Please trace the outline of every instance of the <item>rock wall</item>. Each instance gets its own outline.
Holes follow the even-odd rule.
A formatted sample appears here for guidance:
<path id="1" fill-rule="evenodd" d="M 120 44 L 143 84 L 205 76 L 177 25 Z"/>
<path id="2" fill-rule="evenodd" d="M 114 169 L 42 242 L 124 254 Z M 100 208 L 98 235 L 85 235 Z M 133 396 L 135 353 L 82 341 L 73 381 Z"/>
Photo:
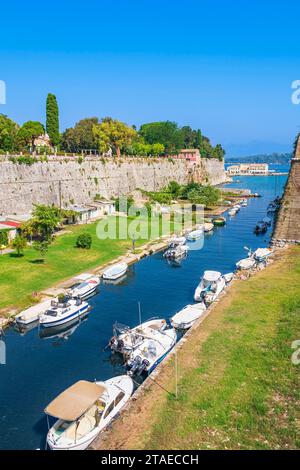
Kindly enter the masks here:
<path id="1" fill-rule="evenodd" d="M 38 203 L 61 205 L 65 207 L 74 204 L 92 203 L 96 195 L 107 198 L 129 193 L 138 188 L 150 191 L 159 190 L 173 180 L 183 184 L 187 183 L 192 180 L 215 185 L 224 182 L 226 178 L 223 163 L 215 159 L 209 160 L 203 159 L 197 164 L 181 160 L 132 158 L 116 160 L 108 159 L 85 158 L 82 163 L 76 158 L 50 157 L 47 162 L 39 161 L 31 165 L 15 163 L 6 159 L 0 161 L 0 215 L 25 213 L 31 210 L 33 204 Z"/>
<path id="2" fill-rule="evenodd" d="M 282 242 L 282 241 L 291 243 L 300 242 L 300 137 L 299 135 L 293 159 L 292 160 L 289 174 L 277 219 L 272 241 L 274 245 Z"/>

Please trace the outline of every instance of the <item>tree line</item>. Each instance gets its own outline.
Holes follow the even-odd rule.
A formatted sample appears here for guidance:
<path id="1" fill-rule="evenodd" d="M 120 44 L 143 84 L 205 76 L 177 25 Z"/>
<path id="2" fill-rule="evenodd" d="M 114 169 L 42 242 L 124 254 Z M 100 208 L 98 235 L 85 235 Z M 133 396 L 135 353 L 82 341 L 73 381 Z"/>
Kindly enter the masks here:
<path id="1" fill-rule="evenodd" d="M 96 117 L 83 118 L 72 127 L 68 128 L 61 134 L 59 130 L 59 110 L 56 96 L 48 93 L 46 104 L 46 126 L 37 121 L 28 121 L 20 126 L 7 116 L 0 114 L 0 153 L 20 151 L 25 152 L 34 152 L 36 148 L 36 139 L 47 133 L 50 140 L 50 147 L 39 149 L 46 152 L 53 149 L 70 153 L 77 153 L 95 151 L 103 154 L 109 152 L 119 157 L 121 154 L 126 155 L 155 156 L 176 154 L 182 149 L 199 149 L 201 156 L 207 158 L 216 158 L 220 160 L 224 158 L 225 152 L 220 144 L 213 146 L 208 137 L 204 136 L 200 129 L 193 129 L 187 125 L 181 127 L 176 122 L 168 121 L 161 121 L 142 124 L 138 130 L 136 126 L 130 126 L 119 120 L 108 117 L 100 119 Z"/>

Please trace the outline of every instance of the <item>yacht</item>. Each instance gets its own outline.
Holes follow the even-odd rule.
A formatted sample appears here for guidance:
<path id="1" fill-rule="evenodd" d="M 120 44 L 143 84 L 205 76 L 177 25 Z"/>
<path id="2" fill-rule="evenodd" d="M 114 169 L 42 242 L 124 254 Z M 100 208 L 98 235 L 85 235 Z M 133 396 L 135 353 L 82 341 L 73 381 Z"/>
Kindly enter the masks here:
<path id="1" fill-rule="evenodd" d="M 195 291 L 194 300 L 198 302 L 203 300 L 207 305 L 215 301 L 223 290 L 226 284 L 225 280 L 221 273 L 216 271 L 205 271 L 203 277 Z"/>
<path id="2" fill-rule="evenodd" d="M 64 298 L 57 298 L 57 300 L 52 300 L 50 308 L 46 310 L 46 312 L 39 316 L 39 325 L 42 327 L 52 327 L 60 325 L 72 321 L 86 313 L 90 308 L 89 304 L 85 301 L 79 298 L 71 298 L 67 296 L 62 297 Z"/>
<path id="3" fill-rule="evenodd" d="M 176 343 L 177 336 L 175 328 L 170 328 L 162 331 L 158 331 L 149 338 L 145 338 L 140 345 L 131 352 L 126 362 L 126 366 L 128 370 L 128 374 L 132 376 L 133 375 L 150 374 L 160 362 L 164 359 L 174 346 Z"/>
<path id="4" fill-rule="evenodd" d="M 204 315 L 206 310 L 206 306 L 204 302 L 188 305 L 174 315 L 170 320 L 172 326 L 177 329 L 181 330 L 185 330 L 190 328 L 198 319 Z"/>
<path id="5" fill-rule="evenodd" d="M 156 334 L 157 331 L 160 332 L 167 328 L 167 324 L 166 320 L 162 319 L 151 319 L 151 320 L 144 322 L 133 328 L 117 323 L 113 324 L 113 336 L 110 340 L 109 345 L 111 350 L 123 354 L 128 354 L 138 347 L 143 342 L 145 338 L 149 338 Z"/>
<path id="6" fill-rule="evenodd" d="M 99 434 L 112 420 L 128 402 L 133 392 L 134 386 L 132 379 L 126 375 L 122 375 L 103 382 L 92 382 L 81 380 L 76 383 L 64 391 L 57 397 L 46 407 L 45 412 L 47 416 L 51 416 L 58 419 L 55 423 L 49 430 L 47 436 L 47 444 L 51 450 L 85 450 Z"/>
<path id="7" fill-rule="evenodd" d="M 108 280 L 115 280 L 123 276 L 127 272 L 128 268 L 128 267 L 127 263 L 123 262 L 114 265 L 108 268 L 104 271 L 102 275 L 103 279 Z"/>

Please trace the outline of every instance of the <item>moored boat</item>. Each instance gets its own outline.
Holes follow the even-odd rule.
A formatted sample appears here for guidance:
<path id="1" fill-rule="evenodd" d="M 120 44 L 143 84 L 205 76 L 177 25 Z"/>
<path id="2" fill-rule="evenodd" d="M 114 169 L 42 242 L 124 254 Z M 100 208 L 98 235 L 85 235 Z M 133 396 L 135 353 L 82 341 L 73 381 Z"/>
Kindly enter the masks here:
<path id="1" fill-rule="evenodd" d="M 75 278 L 82 282 L 79 282 L 74 285 L 69 289 L 68 290 L 68 294 L 73 297 L 78 297 L 82 299 L 84 299 L 94 294 L 95 294 L 99 287 L 100 283 L 100 279 L 98 276 L 94 276 L 88 273 L 85 273 Z"/>
<path id="2" fill-rule="evenodd" d="M 113 324 L 113 335 L 109 343 L 110 348 L 114 351 L 123 354 L 128 354 L 136 348 L 143 342 L 145 338 L 149 338 L 156 335 L 156 331 L 160 332 L 167 328 L 167 324 L 166 320 L 162 319 L 151 319 L 133 328 L 117 323 Z"/>
<path id="3" fill-rule="evenodd" d="M 15 320 L 17 324 L 18 325 L 22 326 L 26 326 L 33 323 L 38 322 L 40 316 L 49 308 L 50 308 L 52 299 L 47 299 L 23 311 L 16 315 Z"/>
<path id="4" fill-rule="evenodd" d="M 207 233 L 212 231 L 214 227 L 213 223 L 209 222 L 205 222 L 204 225 L 204 232 Z"/>
<path id="5" fill-rule="evenodd" d="M 104 271 L 102 275 L 103 279 L 108 280 L 115 280 L 121 277 L 127 272 L 128 268 L 128 267 L 127 263 L 123 262 L 114 265 L 108 268 Z"/>
<path id="6" fill-rule="evenodd" d="M 203 316 L 206 310 L 206 306 L 204 302 L 188 305 L 174 315 L 170 320 L 172 326 L 177 329 L 184 330 L 188 329 L 202 316 Z"/>
<path id="7" fill-rule="evenodd" d="M 255 234 L 262 234 L 267 232 L 268 226 L 265 222 L 261 221 L 258 221 L 256 225 L 254 231 Z"/>
<path id="8" fill-rule="evenodd" d="M 256 262 L 254 258 L 253 257 L 250 257 L 242 259 L 236 263 L 236 265 L 237 269 L 242 270 L 247 270 L 253 268 L 256 264 Z"/>
<path id="9" fill-rule="evenodd" d="M 39 325 L 44 328 L 48 327 L 52 327 L 64 324 L 72 321 L 78 318 L 82 315 L 86 313 L 90 308 L 89 304 L 81 299 L 77 298 L 71 298 L 65 295 L 64 298 L 59 298 L 56 300 L 52 300 L 50 308 L 45 311 L 39 318 Z"/>
<path id="10" fill-rule="evenodd" d="M 253 252 L 253 255 L 255 259 L 259 262 L 265 261 L 273 252 L 274 251 L 270 248 L 258 248 L 257 250 Z"/>
<path id="11" fill-rule="evenodd" d="M 216 271 L 205 271 L 200 283 L 197 287 L 194 296 L 194 300 L 198 302 L 203 300 L 207 305 L 215 301 L 223 290 L 226 284 L 225 280 L 221 273 Z"/>
<path id="12" fill-rule="evenodd" d="M 112 420 L 116 416 L 129 400 L 133 392 L 134 387 L 132 379 L 126 375 L 122 375 L 108 380 L 104 382 L 90 382 L 82 380 L 76 383 L 64 391 L 47 406 L 45 410 L 45 414 L 59 419 L 54 424 L 49 430 L 47 436 L 47 443 L 51 450 L 85 450 L 97 436 Z"/>
<path id="13" fill-rule="evenodd" d="M 199 228 L 190 232 L 187 236 L 187 239 L 190 241 L 194 241 L 202 237 L 203 237 L 204 229 L 204 227 L 200 227 L 202 228 Z"/>
<path id="14" fill-rule="evenodd" d="M 213 219 L 213 224 L 216 226 L 224 226 L 226 224 L 226 220 L 225 217 L 220 217 L 222 216 L 218 217 L 217 217 Z"/>
<path id="15" fill-rule="evenodd" d="M 131 352 L 126 362 L 126 366 L 128 370 L 129 375 L 140 375 L 143 373 L 150 374 L 155 368 L 167 355 L 175 345 L 177 337 L 176 331 L 173 327 L 160 332 L 158 331 L 150 338 L 145 338 L 141 344 Z"/>

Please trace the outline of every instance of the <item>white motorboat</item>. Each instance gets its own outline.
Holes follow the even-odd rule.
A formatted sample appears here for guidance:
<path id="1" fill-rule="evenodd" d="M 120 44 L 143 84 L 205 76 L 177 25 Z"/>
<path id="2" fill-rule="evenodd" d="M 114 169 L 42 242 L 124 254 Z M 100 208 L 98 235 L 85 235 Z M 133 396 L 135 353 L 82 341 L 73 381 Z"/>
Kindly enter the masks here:
<path id="1" fill-rule="evenodd" d="M 202 227 L 200 228 L 199 228 L 190 232 L 187 236 L 187 239 L 190 241 L 194 241 L 202 237 L 204 232 L 204 228 Z"/>
<path id="2" fill-rule="evenodd" d="M 171 323 L 174 328 L 179 329 L 185 330 L 190 328 L 201 316 L 203 316 L 206 310 L 206 306 L 204 302 L 188 305 L 174 315 L 170 320 Z"/>
<path id="3" fill-rule="evenodd" d="M 31 324 L 35 322 L 38 322 L 40 316 L 49 308 L 50 308 L 52 299 L 47 299 L 27 309 L 16 315 L 15 320 L 17 324 L 17 325 L 24 326 Z"/>
<path id="4" fill-rule="evenodd" d="M 45 410 L 46 414 L 59 419 L 55 423 L 49 430 L 47 436 L 47 443 L 51 450 L 83 450 L 87 448 L 97 436 L 112 420 L 116 416 L 129 400 L 133 392 L 134 386 L 132 379 L 126 375 L 122 375 L 108 380 L 104 382 L 90 382 L 82 380 L 76 383 L 64 391 L 47 406 Z"/>
<path id="5" fill-rule="evenodd" d="M 183 237 L 172 237 L 174 238 L 170 239 L 169 246 L 170 247 L 181 245 L 184 245 L 186 242 L 186 237 L 182 236 Z"/>
<path id="6" fill-rule="evenodd" d="M 129 375 L 140 375 L 143 373 L 150 374 L 155 368 L 167 355 L 175 345 L 177 337 L 176 330 L 173 328 L 158 331 L 150 337 L 144 339 L 140 345 L 131 352 L 126 363 Z"/>
<path id="7" fill-rule="evenodd" d="M 128 267 L 127 263 L 123 262 L 114 265 L 108 268 L 104 271 L 102 275 L 103 279 L 108 280 L 115 280 L 121 277 L 127 272 L 128 268 Z"/>
<path id="8" fill-rule="evenodd" d="M 214 271 L 205 271 L 203 277 L 200 282 L 195 291 L 194 300 L 198 302 L 203 301 L 207 304 L 214 302 L 218 297 L 224 288 L 226 283 L 224 278 L 220 272 Z"/>
<path id="9" fill-rule="evenodd" d="M 255 259 L 251 256 L 250 256 L 247 258 L 242 259 L 236 263 L 236 265 L 237 269 L 242 270 L 247 270 L 253 268 L 256 264 L 256 263 Z"/>
<path id="10" fill-rule="evenodd" d="M 210 222 L 205 222 L 204 225 L 204 232 L 206 233 L 211 232 L 214 228 L 214 224 Z"/>
<path id="11" fill-rule="evenodd" d="M 98 276 L 94 276 L 88 273 L 85 273 L 75 278 L 82 282 L 77 283 L 68 290 L 68 294 L 73 297 L 78 297 L 82 299 L 86 298 L 90 296 L 95 293 L 98 289 L 100 284 L 100 279 Z"/>
<path id="12" fill-rule="evenodd" d="M 236 215 L 238 211 L 235 209 L 233 208 L 228 211 L 228 215 L 231 216 L 231 217 Z"/>
<path id="13" fill-rule="evenodd" d="M 266 217 L 262 219 L 263 222 L 269 226 L 271 225 L 272 221 L 273 220 L 269 217 Z"/>
<path id="14" fill-rule="evenodd" d="M 257 260 L 259 262 L 265 261 L 273 252 L 274 251 L 270 248 L 258 248 L 257 250 L 253 252 L 253 255 L 256 261 Z"/>
<path id="15" fill-rule="evenodd" d="M 89 304 L 85 301 L 78 298 L 71 298 L 65 295 L 64 299 L 51 300 L 51 305 L 49 309 L 39 317 L 39 323 L 41 327 L 52 327 L 60 325 L 74 320 L 87 312 L 90 308 Z"/>
<path id="16" fill-rule="evenodd" d="M 141 345 L 145 338 L 150 338 L 158 332 L 165 330 L 167 326 L 166 320 L 162 319 L 152 319 L 133 328 L 117 323 L 113 324 L 113 336 L 109 343 L 110 348 L 114 351 L 123 354 L 128 354 Z"/>
<path id="17" fill-rule="evenodd" d="M 165 258 L 172 259 L 177 259 L 182 258 L 186 256 L 189 250 L 189 247 L 185 245 L 176 245 L 178 246 L 170 247 L 168 248 L 163 255 Z"/>
<path id="18" fill-rule="evenodd" d="M 233 209 L 237 211 L 237 212 L 240 211 L 241 207 L 241 205 L 239 204 L 237 204 L 233 206 Z"/>

